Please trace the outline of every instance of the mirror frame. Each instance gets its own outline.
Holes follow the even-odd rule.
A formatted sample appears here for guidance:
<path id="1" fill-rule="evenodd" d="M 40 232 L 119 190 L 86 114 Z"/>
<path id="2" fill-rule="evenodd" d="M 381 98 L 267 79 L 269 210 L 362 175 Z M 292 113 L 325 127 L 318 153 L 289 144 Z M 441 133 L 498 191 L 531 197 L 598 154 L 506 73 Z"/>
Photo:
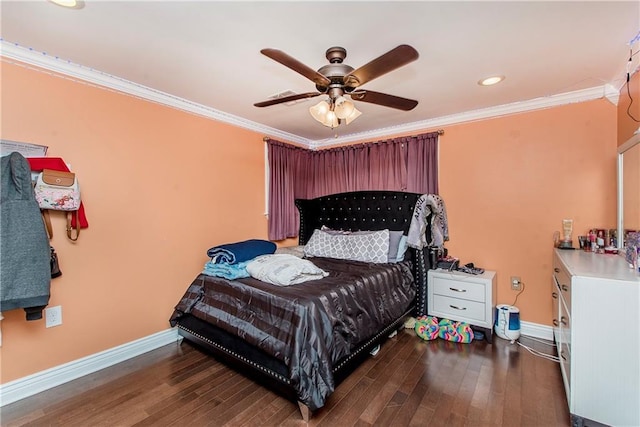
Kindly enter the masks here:
<path id="1" fill-rule="evenodd" d="M 623 177 L 623 154 L 628 151 L 640 143 L 640 132 L 638 132 L 617 148 L 617 222 L 617 246 L 619 250 L 624 248 L 623 242 L 624 222 L 623 186 L 624 188 Z"/>

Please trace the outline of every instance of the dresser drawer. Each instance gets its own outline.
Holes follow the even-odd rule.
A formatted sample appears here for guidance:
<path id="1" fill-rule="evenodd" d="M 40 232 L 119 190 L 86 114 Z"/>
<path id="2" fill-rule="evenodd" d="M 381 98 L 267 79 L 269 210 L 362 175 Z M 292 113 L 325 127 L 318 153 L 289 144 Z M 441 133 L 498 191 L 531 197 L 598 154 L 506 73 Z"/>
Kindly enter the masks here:
<path id="1" fill-rule="evenodd" d="M 571 280 L 570 276 L 566 270 L 564 266 L 557 257 L 554 257 L 553 270 L 553 274 L 555 281 L 556 281 L 561 292 L 562 297 L 569 311 L 571 310 Z"/>
<path id="2" fill-rule="evenodd" d="M 440 295 L 452 298 L 458 298 L 483 303 L 485 303 L 485 285 L 481 283 L 461 280 L 452 280 L 439 277 L 435 277 L 430 285 L 433 286 L 433 291 L 435 295 Z"/>
<path id="3" fill-rule="evenodd" d="M 471 323 L 476 322 L 486 322 L 487 320 L 485 316 L 486 308 L 484 303 L 457 298 L 453 298 L 441 295 L 433 295 L 433 309 L 431 314 L 442 317 Z"/>

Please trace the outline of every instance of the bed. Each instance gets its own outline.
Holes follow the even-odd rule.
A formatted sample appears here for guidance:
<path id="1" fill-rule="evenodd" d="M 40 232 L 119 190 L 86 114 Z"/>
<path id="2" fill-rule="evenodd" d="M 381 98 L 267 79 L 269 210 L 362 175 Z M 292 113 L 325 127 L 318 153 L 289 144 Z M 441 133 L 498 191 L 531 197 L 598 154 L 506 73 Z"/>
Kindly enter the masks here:
<path id="1" fill-rule="evenodd" d="M 186 340 L 204 348 L 219 359 L 272 390 L 299 404 L 303 419 L 308 420 L 312 412 L 322 407 L 337 385 L 364 360 L 377 345 L 403 326 L 406 317 L 426 314 L 427 271 L 432 261 L 429 248 L 417 249 L 409 248 L 402 261 L 390 263 L 376 263 L 321 257 L 308 258 L 318 267 L 330 273 L 328 277 L 291 286 L 276 286 L 250 278 L 228 280 L 201 274 L 196 277 L 176 306 L 170 322 Z M 323 227 L 333 230 L 384 230 L 401 231 L 406 235 L 412 222 L 413 209 L 420 195 L 415 193 L 383 191 L 358 191 L 295 201 L 300 214 L 299 245 L 306 245 L 317 230 Z"/>

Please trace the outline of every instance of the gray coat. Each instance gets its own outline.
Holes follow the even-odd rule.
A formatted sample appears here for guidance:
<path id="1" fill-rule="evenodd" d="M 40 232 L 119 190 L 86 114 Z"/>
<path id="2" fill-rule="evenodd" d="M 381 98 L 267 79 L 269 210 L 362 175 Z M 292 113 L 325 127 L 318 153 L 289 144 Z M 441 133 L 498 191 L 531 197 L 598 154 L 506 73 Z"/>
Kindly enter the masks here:
<path id="1" fill-rule="evenodd" d="M 1 178 L 0 211 L 0 311 L 6 311 L 18 308 L 25 308 L 28 320 L 42 318 L 42 309 L 48 304 L 50 293 L 51 270 L 50 263 L 50 247 L 49 242 L 31 181 L 31 172 L 29 163 L 21 154 L 15 152 L 1 158 L 0 169 Z"/>

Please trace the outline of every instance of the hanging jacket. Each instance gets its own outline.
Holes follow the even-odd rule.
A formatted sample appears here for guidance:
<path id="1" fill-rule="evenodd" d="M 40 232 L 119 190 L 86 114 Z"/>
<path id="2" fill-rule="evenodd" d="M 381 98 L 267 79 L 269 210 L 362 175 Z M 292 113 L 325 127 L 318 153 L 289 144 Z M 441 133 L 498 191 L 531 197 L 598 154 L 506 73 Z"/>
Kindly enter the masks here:
<path id="1" fill-rule="evenodd" d="M 49 301 L 51 275 L 49 242 L 38 204 L 36 200 L 31 180 L 31 170 L 28 162 L 21 154 L 14 152 L 0 159 L 0 186 L 0 308 L 2 312 L 18 308 L 25 309 L 27 320 L 42 319 L 42 311 Z"/>

